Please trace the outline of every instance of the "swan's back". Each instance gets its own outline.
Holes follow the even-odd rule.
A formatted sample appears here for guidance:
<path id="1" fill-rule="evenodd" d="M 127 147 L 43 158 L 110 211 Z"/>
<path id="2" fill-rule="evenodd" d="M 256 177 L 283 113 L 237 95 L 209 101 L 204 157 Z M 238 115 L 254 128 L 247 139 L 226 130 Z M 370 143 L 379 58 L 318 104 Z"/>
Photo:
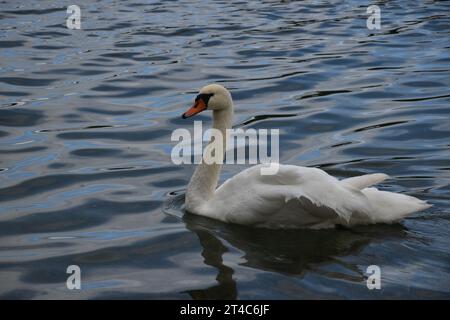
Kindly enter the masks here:
<path id="1" fill-rule="evenodd" d="M 278 172 L 274 175 L 260 175 L 261 164 L 247 169 L 224 182 L 216 191 L 213 197 L 199 213 L 226 222 L 270 228 L 319 228 L 332 227 L 337 224 L 347 225 L 376 223 L 380 222 L 391 223 L 403 218 L 409 214 L 430 207 L 427 203 L 416 198 L 400 194 L 378 190 L 370 186 L 387 178 L 385 174 L 374 174 L 345 179 L 340 181 L 319 169 L 280 164 Z"/>

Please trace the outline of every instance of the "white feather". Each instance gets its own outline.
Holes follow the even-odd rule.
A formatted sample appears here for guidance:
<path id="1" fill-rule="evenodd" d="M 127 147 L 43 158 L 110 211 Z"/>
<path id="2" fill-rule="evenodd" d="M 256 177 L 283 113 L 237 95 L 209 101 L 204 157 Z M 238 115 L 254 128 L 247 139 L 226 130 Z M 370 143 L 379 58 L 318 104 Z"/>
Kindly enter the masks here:
<path id="1" fill-rule="evenodd" d="M 338 224 L 349 226 L 357 224 L 390 223 L 400 220 L 409 214 L 430 207 L 427 203 L 412 197 L 385 191 L 380 191 L 375 188 L 366 188 L 359 190 L 344 180 L 340 181 L 320 169 L 286 165 L 281 165 L 277 174 L 272 176 L 260 175 L 260 165 L 245 170 L 224 182 L 216 191 L 213 198 L 205 204 L 201 212 L 205 215 L 226 222 L 270 228 L 302 228 L 306 227 L 318 229 L 332 227 Z M 367 180 L 367 175 L 351 179 L 361 178 L 360 181 Z M 381 179 L 381 173 L 377 179 Z"/>

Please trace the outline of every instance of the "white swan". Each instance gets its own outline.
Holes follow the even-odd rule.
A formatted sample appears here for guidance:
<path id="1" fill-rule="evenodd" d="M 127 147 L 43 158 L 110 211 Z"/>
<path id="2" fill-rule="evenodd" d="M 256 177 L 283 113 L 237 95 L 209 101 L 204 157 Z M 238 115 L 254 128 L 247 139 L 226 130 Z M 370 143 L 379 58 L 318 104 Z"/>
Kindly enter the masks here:
<path id="1" fill-rule="evenodd" d="M 186 194 L 185 207 L 188 212 L 230 223 L 277 229 L 310 228 L 316 229 L 333 227 L 338 224 L 348 226 L 359 224 L 388 223 L 397 221 L 412 213 L 431 207 L 426 202 L 410 196 L 377 190 L 371 186 L 385 180 L 388 176 L 380 173 L 364 175 L 341 180 L 336 179 L 320 169 L 280 164 L 278 172 L 274 175 L 261 175 L 261 165 L 250 167 L 224 182 L 220 187 L 216 189 L 221 169 L 221 164 L 208 164 L 203 161 L 196 169 L 189 183 Z M 213 127 L 221 131 L 223 138 L 223 149 L 226 150 L 226 129 L 231 128 L 234 108 L 230 92 L 221 85 L 211 84 L 202 88 L 192 107 L 182 115 L 184 119 L 207 109 L 213 110 Z"/>

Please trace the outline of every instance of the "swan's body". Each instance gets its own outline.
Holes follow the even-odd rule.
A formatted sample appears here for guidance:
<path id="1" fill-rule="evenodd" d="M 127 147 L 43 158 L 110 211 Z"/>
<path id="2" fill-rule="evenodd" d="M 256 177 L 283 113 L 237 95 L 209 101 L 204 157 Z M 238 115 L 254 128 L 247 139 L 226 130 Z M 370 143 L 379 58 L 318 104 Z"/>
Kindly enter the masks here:
<path id="1" fill-rule="evenodd" d="M 339 180 L 319 169 L 289 165 L 280 165 L 276 175 L 261 175 L 261 165 L 254 166 L 241 172 L 223 183 L 220 187 L 216 189 L 222 164 L 207 164 L 203 162 L 197 168 L 188 186 L 185 203 L 187 211 L 196 214 L 230 223 L 269 228 L 328 228 L 338 224 L 349 226 L 357 224 L 390 223 L 397 221 L 414 212 L 429 208 L 429 204 L 411 196 L 378 190 L 371 186 L 386 179 L 388 175 L 377 173 Z M 234 108 L 230 93 L 223 87 L 218 85 L 210 85 L 202 88 L 194 106 L 183 115 L 183 117 L 191 116 L 208 108 L 213 110 L 214 128 L 222 132 L 224 150 L 226 139 L 226 129 L 231 128 Z"/>

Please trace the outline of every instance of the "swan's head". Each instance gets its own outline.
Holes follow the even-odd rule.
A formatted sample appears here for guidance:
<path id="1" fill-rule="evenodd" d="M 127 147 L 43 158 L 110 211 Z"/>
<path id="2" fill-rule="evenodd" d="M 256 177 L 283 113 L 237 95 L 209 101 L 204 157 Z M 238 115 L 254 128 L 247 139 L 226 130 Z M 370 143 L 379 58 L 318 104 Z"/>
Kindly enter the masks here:
<path id="1" fill-rule="evenodd" d="M 187 118 L 192 116 L 205 110 L 223 110 L 233 108 L 232 100 L 230 92 L 224 87 L 220 85 L 216 84 L 211 84 L 202 88 L 199 92 L 192 107 L 183 114 L 181 118 Z"/>

